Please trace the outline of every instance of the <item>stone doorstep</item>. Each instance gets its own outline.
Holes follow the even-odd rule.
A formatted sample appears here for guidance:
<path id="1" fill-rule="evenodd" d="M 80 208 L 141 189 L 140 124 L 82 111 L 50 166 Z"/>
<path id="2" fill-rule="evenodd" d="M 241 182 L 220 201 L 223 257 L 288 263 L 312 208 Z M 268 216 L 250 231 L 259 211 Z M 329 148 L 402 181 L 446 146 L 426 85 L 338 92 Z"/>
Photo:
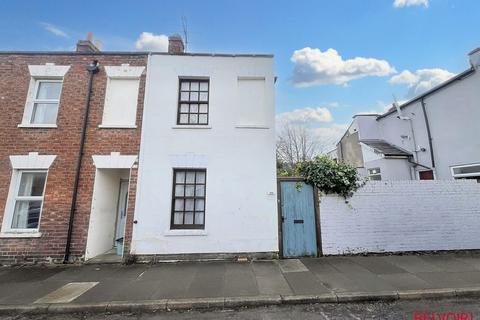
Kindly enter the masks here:
<path id="1" fill-rule="evenodd" d="M 0 315 L 19 314 L 49 314 L 84 313 L 107 313 L 130 312 L 157 312 L 189 310 L 215 310 L 229 308 L 254 307 L 287 304 L 337 303 L 376 301 L 411 300 L 432 299 L 462 297 L 480 297 L 480 287 L 472 287 L 470 288 L 458 288 L 391 291 L 373 292 L 329 293 L 317 295 L 278 295 L 211 298 L 169 299 L 137 301 L 130 302 L 126 301 L 114 301 L 103 303 L 84 303 L 80 304 L 70 303 L 48 304 L 10 305 L 0 305 Z"/>

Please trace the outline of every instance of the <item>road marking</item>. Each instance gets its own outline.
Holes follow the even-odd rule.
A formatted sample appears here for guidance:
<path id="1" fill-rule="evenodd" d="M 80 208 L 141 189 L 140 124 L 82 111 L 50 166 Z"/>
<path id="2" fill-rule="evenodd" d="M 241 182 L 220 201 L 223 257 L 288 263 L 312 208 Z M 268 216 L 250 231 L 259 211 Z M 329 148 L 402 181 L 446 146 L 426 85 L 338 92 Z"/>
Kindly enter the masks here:
<path id="1" fill-rule="evenodd" d="M 278 261 L 280 268 L 283 273 L 296 272 L 304 272 L 309 271 L 307 267 L 298 259 L 287 259 Z"/>
<path id="2" fill-rule="evenodd" d="M 73 282 L 65 285 L 56 290 L 37 300 L 33 303 L 68 303 L 74 300 L 98 284 L 100 282 Z"/>

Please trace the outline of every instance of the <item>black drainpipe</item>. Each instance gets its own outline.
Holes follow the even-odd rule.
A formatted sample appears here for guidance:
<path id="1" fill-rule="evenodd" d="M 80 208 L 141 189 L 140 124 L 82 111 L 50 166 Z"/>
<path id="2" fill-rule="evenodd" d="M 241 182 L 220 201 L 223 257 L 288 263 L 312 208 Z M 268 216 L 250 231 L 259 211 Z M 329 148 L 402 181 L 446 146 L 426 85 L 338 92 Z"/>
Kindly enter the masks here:
<path id="1" fill-rule="evenodd" d="M 423 113 L 425 121 L 428 138 L 429 144 L 430 153 L 431 157 L 432 168 L 435 168 L 435 161 L 434 157 L 433 146 L 430 128 L 428 117 L 426 112 L 426 108 L 424 100 L 424 99 L 422 96 L 421 102 Z"/>
<path id="2" fill-rule="evenodd" d="M 81 165 L 84 153 L 84 146 L 86 135 L 86 131 L 88 123 L 88 119 L 90 106 L 91 95 L 92 91 L 93 77 L 99 70 L 99 64 L 97 60 L 95 60 L 87 66 L 87 70 L 89 74 L 88 85 L 84 115 L 82 127 L 81 137 L 76 168 L 73 192 L 71 203 L 66 245 L 65 250 L 64 259 L 63 263 L 68 263 L 69 259 L 72 236 L 73 227 L 77 198 Z"/>

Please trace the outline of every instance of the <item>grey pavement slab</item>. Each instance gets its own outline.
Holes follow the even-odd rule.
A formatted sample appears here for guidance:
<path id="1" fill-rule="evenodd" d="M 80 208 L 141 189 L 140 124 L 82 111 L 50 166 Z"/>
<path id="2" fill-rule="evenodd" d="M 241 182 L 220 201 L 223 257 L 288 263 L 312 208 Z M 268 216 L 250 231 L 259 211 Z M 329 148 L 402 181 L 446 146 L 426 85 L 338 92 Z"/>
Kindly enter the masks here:
<path id="1" fill-rule="evenodd" d="M 336 269 L 340 272 L 349 274 L 350 273 L 359 273 L 370 274 L 371 272 L 367 269 L 358 264 L 351 260 L 347 257 L 327 257 L 326 260 Z"/>
<path id="2" fill-rule="evenodd" d="M 13 267 L 3 271 L 0 275 L 0 283 L 17 283 L 24 282 L 41 281 L 69 269 L 69 268 L 53 266 L 54 267 L 46 267 L 42 266 L 40 267 L 35 267 Z"/>
<path id="3" fill-rule="evenodd" d="M 287 282 L 280 270 L 278 265 L 276 261 L 266 261 L 264 262 L 261 261 L 252 263 L 252 268 L 255 275 L 257 284 L 258 290 L 261 295 L 289 295 L 293 293 L 293 292 Z"/>
<path id="4" fill-rule="evenodd" d="M 363 273 L 349 273 L 351 274 L 346 274 L 347 278 L 351 279 L 354 283 L 360 287 L 360 291 L 365 292 L 380 292 L 393 291 L 396 289 L 383 279 L 378 276 L 378 275 L 370 273 L 371 274 Z"/>
<path id="5" fill-rule="evenodd" d="M 149 300 L 153 299 L 153 296 L 161 284 L 155 281 L 138 280 L 134 280 L 129 282 L 127 287 L 124 287 L 124 290 L 116 291 L 112 298 L 112 299 L 116 301 L 121 301 L 136 300 L 134 301 L 143 300 Z"/>
<path id="6" fill-rule="evenodd" d="M 169 264 L 154 266 L 136 279 L 138 280 L 154 282 L 158 284 L 156 289 L 152 297 L 154 299 L 177 298 L 182 298 L 186 297 L 188 288 L 189 288 L 197 272 L 197 268 L 195 264 L 187 263 L 189 264 Z"/>
<path id="7" fill-rule="evenodd" d="M 328 293 L 330 292 L 322 283 L 312 272 L 307 271 L 305 272 L 295 272 L 285 273 L 284 276 L 295 294 L 301 295 L 304 294 L 317 294 Z"/>
<path id="8" fill-rule="evenodd" d="M 60 280 L 54 281 L 44 281 L 24 282 L 12 284 L 13 283 L 5 283 L 0 285 L 0 304 L 28 304 L 32 303 L 39 298 L 53 291 L 66 284 L 68 282 Z"/>
<path id="9" fill-rule="evenodd" d="M 359 265 L 373 273 L 378 274 L 389 274 L 404 273 L 409 272 L 404 269 L 391 263 L 386 259 L 382 259 L 385 257 L 379 256 L 356 256 L 354 257 L 349 257 L 348 259 Z"/>
<path id="10" fill-rule="evenodd" d="M 427 282 L 418 277 L 413 274 L 407 273 L 400 273 L 396 274 L 382 274 L 378 276 L 398 290 L 418 290 L 432 288 L 432 286 Z"/>
<path id="11" fill-rule="evenodd" d="M 201 297 L 219 297 L 223 296 L 223 291 L 225 272 L 225 263 L 221 262 L 214 263 L 197 264 L 196 267 L 195 275 L 186 293 L 186 297 L 192 297 L 190 298 Z"/>
<path id="12" fill-rule="evenodd" d="M 338 273 L 339 271 L 335 268 L 327 261 L 330 259 L 324 258 L 306 258 L 301 260 L 304 265 L 311 271 L 317 274 L 320 273 Z"/>
<path id="13" fill-rule="evenodd" d="M 257 285 L 256 278 L 250 263 L 241 263 L 239 264 L 225 264 L 224 286 L 223 291 L 224 296 L 252 296 L 260 294 Z"/>
<path id="14" fill-rule="evenodd" d="M 94 287 L 75 299 L 75 303 L 87 303 L 95 301 L 110 301 L 114 300 L 114 296 L 119 292 L 128 292 L 129 288 L 129 285 L 131 281 L 127 280 L 111 279 L 105 279 L 107 280 L 100 281 L 99 284 Z"/>
<path id="15" fill-rule="evenodd" d="M 353 281 L 344 274 L 339 272 L 334 273 L 326 273 L 316 274 L 317 277 L 324 286 L 329 289 L 335 292 L 356 292 L 360 291 L 360 287 Z"/>
<path id="16" fill-rule="evenodd" d="M 463 280 L 467 281 L 468 282 L 473 286 L 478 286 L 480 283 L 480 271 L 467 271 L 463 272 L 457 273 L 458 277 L 459 277 Z"/>
<path id="17" fill-rule="evenodd" d="M 472 265 L 455 258 L 455 256 L 451 255 L 426 255 L 419 257 L 423 260 L 430 263 L 435 265 L 439 269 L 443 271 L 452 272 L 477 271 L 476 270 L 475 266 Z"/>
<path id="18" fill-rule="evenodd" d="M 457 259 L 474 267 L 475 269 L 480 271 L 480 256 L 472 255 L 461 255 L 457 256 Z"/>
<path id="19" fill-rule="evenodd" d="M 474 286 L 479 285 L 464 279 L 460 277 L 461 273 L 445 272 L 425 272 L 423 273 L 416 273 L 415 275 L 429 283 L 433 288 L 457 288 Z"/>
<path id="20" fill-rule="evenodd" d="M 411 273 L 424 272 L 433 272 L 442 271 L 433 263 L 428 262 L 416 255 L 402 255 L 398 256 L 392 255 L 388 256 L 381 257 L 386 261 L 399 267 Z"/>
<path id="21" fill-rule="evenodd" d="M 300 259 L 286 259 L 284 260 L 279 260 L 278 264 L 280 268 L 283 273 L 296 272 L 303 272 L 308 271 L 307 267 L 304 265 Z"/>

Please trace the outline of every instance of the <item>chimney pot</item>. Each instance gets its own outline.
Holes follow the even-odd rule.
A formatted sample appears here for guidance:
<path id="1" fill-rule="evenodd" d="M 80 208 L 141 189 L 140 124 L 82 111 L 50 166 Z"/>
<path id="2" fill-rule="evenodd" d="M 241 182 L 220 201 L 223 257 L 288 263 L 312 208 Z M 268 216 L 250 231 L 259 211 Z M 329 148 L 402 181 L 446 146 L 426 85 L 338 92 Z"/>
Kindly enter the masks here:
<path id="1" fill-rule="evenodd" d="M 169 36 L 168 41 L 169 41 L 168 48 L 168 53 L 171 54 L 183 54 L 185 49 L 184 48 L 184 44 L 182 38 L 178 35 L 171 35 L 173 36 Z"/>
<path id="2" fill-rule="evenodd" d="M 473 50 L 468 54 L 470 63 L 473 68 L 478 69 L 480 66 L 480 47 Z"/>
<path id="3" fill-rule="evenodd" d="M 87 39 L 85 40 L 79 40 L 77 43 L 76 48 L 76 52 L 89 53 L 95 53 L 100 52 L 100 49 L 96 45 L 92 43 L 93 38 L 93 34 L 91 32 L 87 33 Z"/>

